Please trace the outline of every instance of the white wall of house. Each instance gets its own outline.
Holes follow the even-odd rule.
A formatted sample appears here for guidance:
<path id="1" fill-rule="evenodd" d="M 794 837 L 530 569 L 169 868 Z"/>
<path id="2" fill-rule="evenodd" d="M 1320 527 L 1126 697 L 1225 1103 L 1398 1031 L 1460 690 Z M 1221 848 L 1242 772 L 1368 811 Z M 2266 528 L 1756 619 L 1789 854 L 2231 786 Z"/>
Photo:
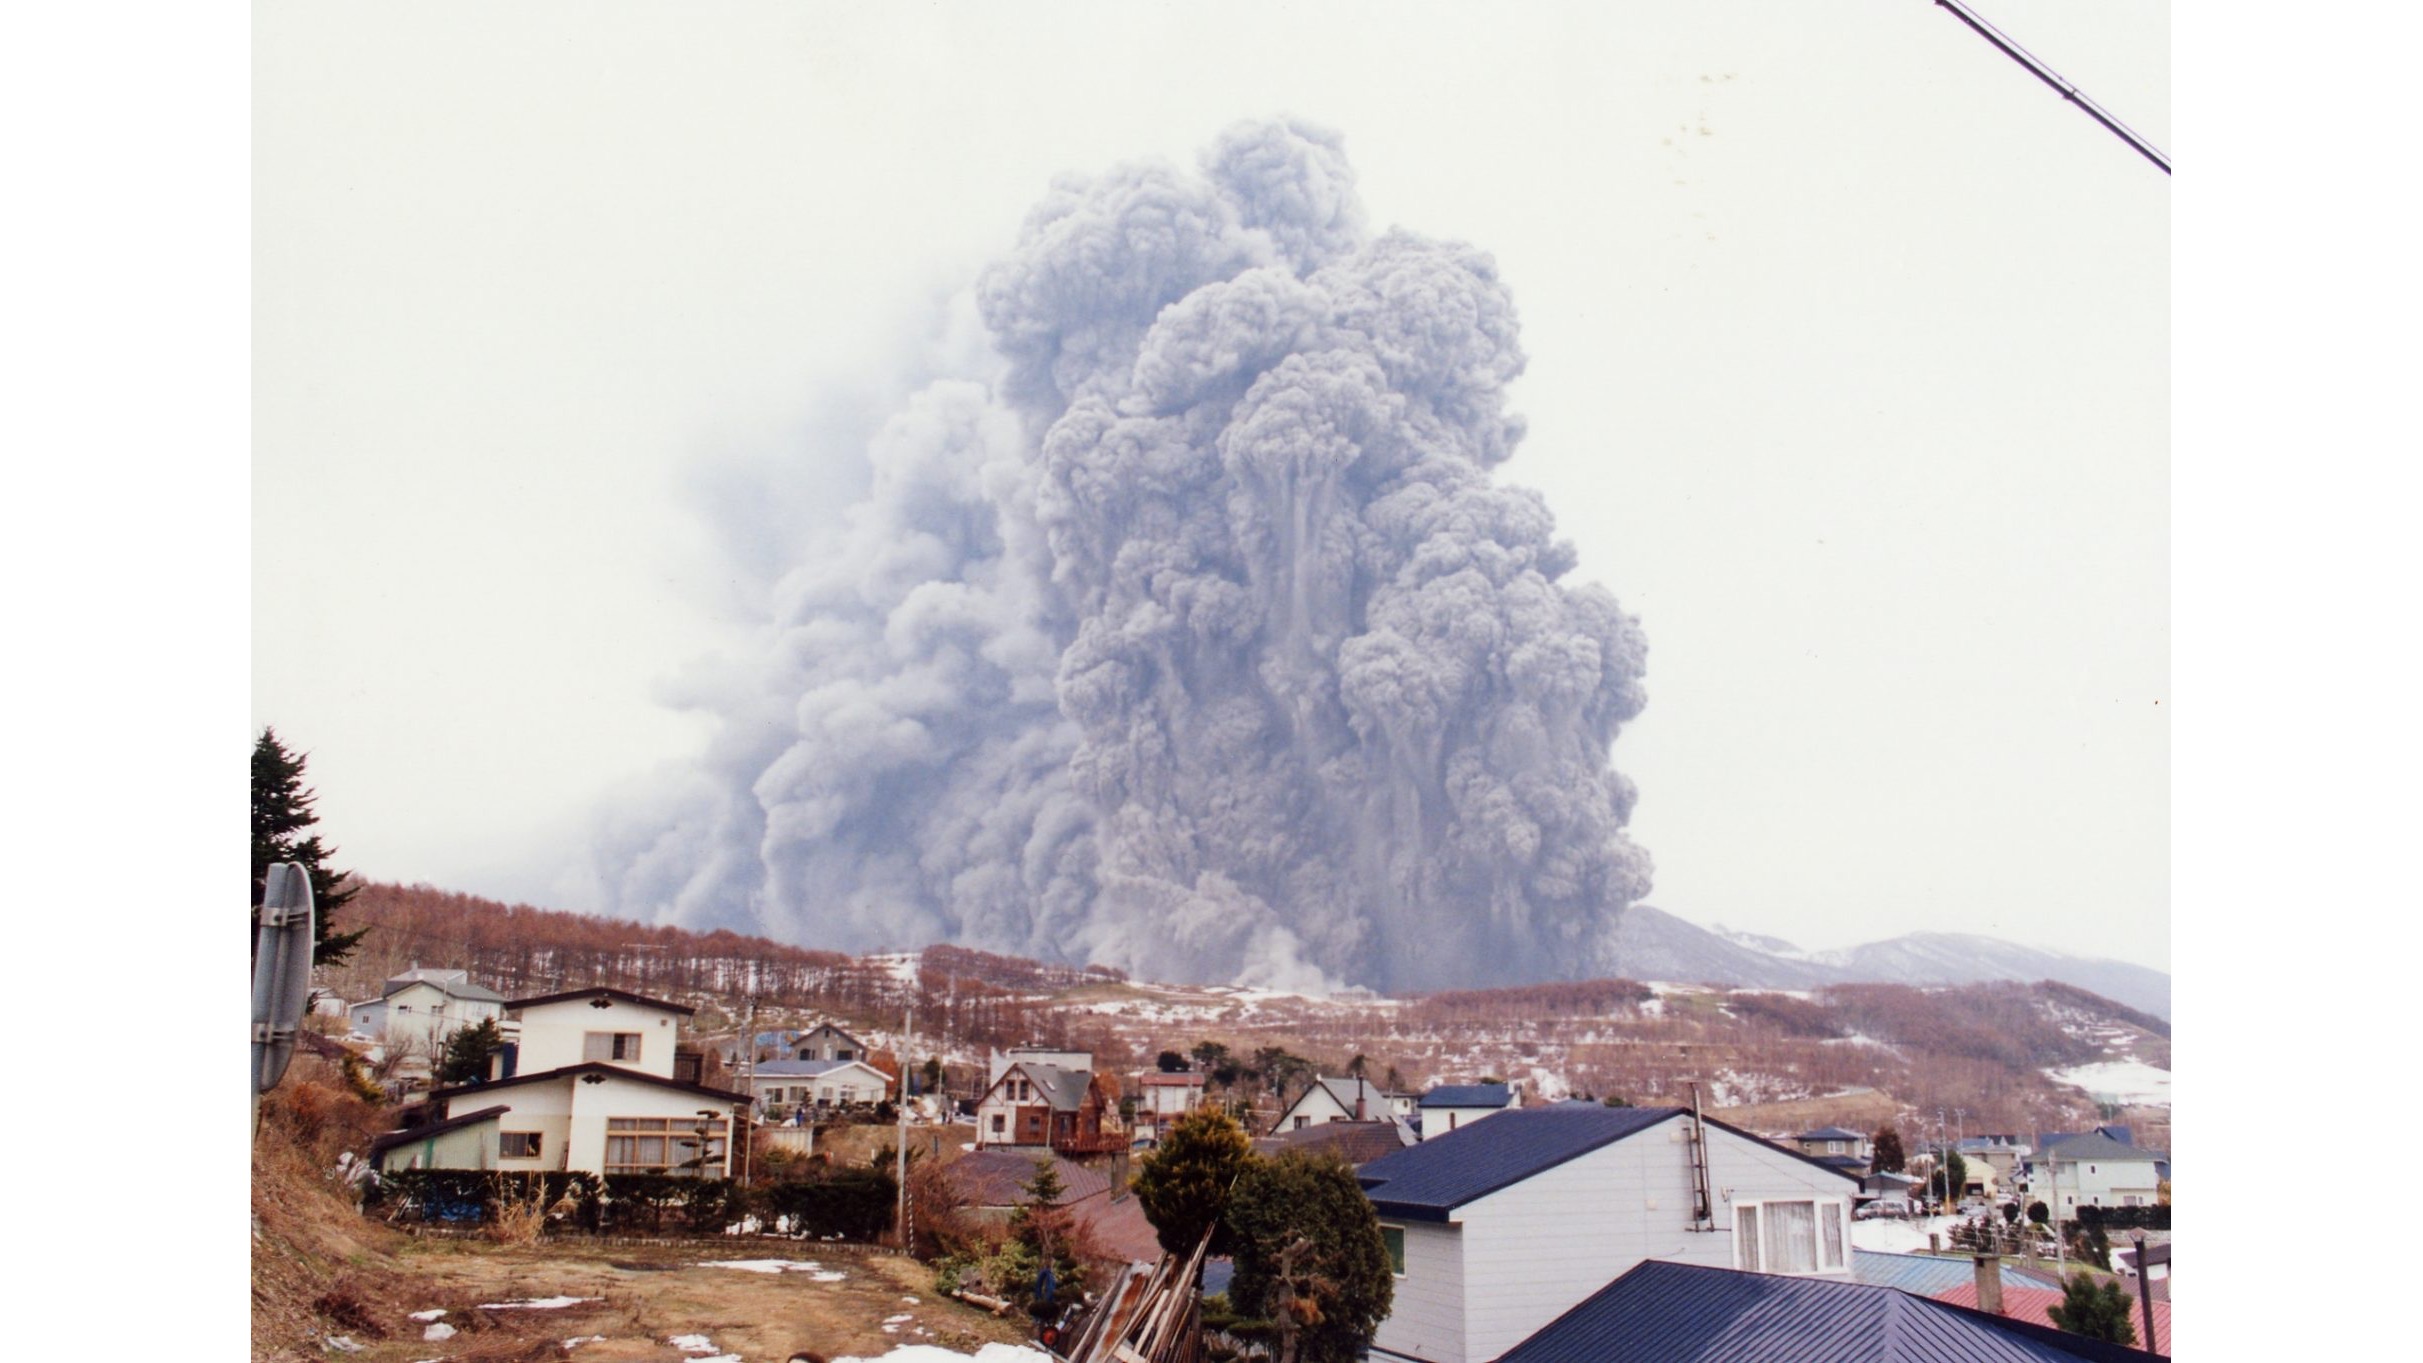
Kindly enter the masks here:
<path id="1" fill-rule="evenodd" d="M 1392 1311 L 1378 1328 L 1373 1341 L 1375 1349 L 1419 1359 L 1449 1363 L 1469 1357 L 1465 1346 L 1466 1306 L 1462 1228 L 1458 1225 L 1419 1221 L 1396 1221 L 1382 1214 L 1383 1227 L 1403 1229 L 1406 1271 L 1395 1278 Z"/>
<path id="2" fill-rule="evenodd" d="M 595 1086 L 570 1080 L 573 1093 L 566 1168 L 606 1173 L 609 1118 L 674 1119 L 682 1135 L 692 1132 L 702 1108 L 720 1112 L 713 1134 L 726 1138 L 727 1157 L 730 1106 L 698 1094 L 634 1083 L 618 1083 L 611 1079 Z M 724 1176 L 727 1170 L 721 1164 L 704 1171 L 710 1177 Z"/>
<path id="3" fill-rule="evenodd" d="M 890 1079 L 881 1071 L 859 1062 L 849 1062 L 817 1075 L 775 1074 L 758 1073 L 752 1077 L 752 1089 L 762 1103 L 785 1105 L 822 1102 L 828 1104 L 873 1104 L 889 1097 Z"/>
<path id="4" fill-rule="evenodd" d="M 2158 1201 L 2158 1182 L 2153 1159 L 2107 1159 L 2073 1160 L 2065 1158 L 2058 1160 L 2057 1183 L 2061 1219 L 2074 1219 L 2079 1206 L 2115 1207 L 2133 1205 L 2154 1206 Z"/>
<path id="5" fill-rule="evenodd" d="M 389 1170 L 420 1169 L 485 1169 L 494 1167 L 493 1158 L 496 1150 L 498 1122 L 489 1120 L 417 1142 L 391 1147 L 380 1156 L 381 1167 Z"/>
<path id="6" fill-rule="evenodd" d="M 1204 1091 L 1198 1077 L 1195 1083 L 1142 1082 L 1138 1116 L 1155 1120 L 1157 1124 L 1175 1120 L 1200 1104 Z"/>
<path id="7" fill-rule="evenodd" d="M 357 1029 L 369 1021 L 377 1029 L 368 1033 L 382 1036 L 391 1048 L 411 1044 L 425 1055 L 434 1054 L 446 1036 L 461 1028 L 501 1016 L 501 1005 L 493 1001 L 457 998 L 427 981 L 416 981 L 384 997 L 373 1010 L 362 1004 L 353 1009 Z"/>
<path id="8" fill-rule="evenodd" d="M 1397 1282 L 1396 1306 L 1375 1337 L 1377 1347 L 1434 1363 L 1483 1363 L 1500 1355 L 1646 1258 L 1735 1268 L 1733 1203 L 1790 1200 L 1837 1202 L 1846 1232 L 1855 1183 L 1765 1144 L 1711 1127 L 1707 1130 L 1715 1230 L 1692 1230 L 1693 1192 L 1687 1119 L 1677 1118 L 1593 1151 L 1456 1209 L 1454 1228 L 1407 1222 L 1407 1274 Z M 1815 1275 L 1847 1282 L 1850 1278 L 1847 1240 L 1841 1268 Z"/>
<path id="9" fill-rule="evenodd" d="M 864 1061 L 868 1049 L 851 1035 L 828 1023 L 800 1036 L 789 1049 L 793 1058 L 799 1060 L 831 1060 Z"/>
<path id="10" fill-rule="evenodd" d="M 1279 1116 L 1274 1126 L 1274 1133 L 1337 1121 L 1352 1120 L 1351 1092 L 1343 1103 L 1330 1085 L 1314 1084 Z M 1380 1090 L 1374 1085 L 1367 1094 L 1367 1112 L 1376 1115 L 1380 1104 Z"/>
<path id="11" fill-rule="evenodd" d="M 674 1011 L 601 995 L 523 1007 L 519 1011 L 520 1033 L 517 1072 L 531 1074 L 597 1060 L 665 1078 L 671 1078 L 680 1014 Z M 600 1051 L 610 1047 L 613 1036 L 637 1037 L 637 1059 L 619 1059 Z M 590 1040 L 593 1035 L 605 1039 L 603 1046 Z M 608 1007 L 592 1006 L 602 1000 Z"/>
<path id="12" fill-rule="evenodd" d="M 1421 1121 L 1421 1135 L 1424 1140 L 1432 1139 L 1507 1110 L 1507 1107 L 1423 1107 L 1418 1109 Z"/>

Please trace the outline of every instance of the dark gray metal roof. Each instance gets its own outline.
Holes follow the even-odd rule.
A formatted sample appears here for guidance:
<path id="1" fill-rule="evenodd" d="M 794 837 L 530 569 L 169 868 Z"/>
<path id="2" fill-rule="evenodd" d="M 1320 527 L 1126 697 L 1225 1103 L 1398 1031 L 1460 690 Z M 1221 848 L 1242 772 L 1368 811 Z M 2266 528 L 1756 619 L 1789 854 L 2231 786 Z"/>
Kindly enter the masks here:
<path id="1" fill-rule="evenodd" d="M 1497 1363 L 2061 1363 L 2082 1359 L 2103 1363 L 2144 1362 L 2143 1353 L 1920 1298 L 1892 1288 L 1652 1261 L 1640 1264 L 1501 1356 Z"/>
<path id="2" fill-rule="evenodd" d="M 1419 1105 L 1425 1108 L 1446 1108 L 1506 1107 L 1511 1101 L 1511 1087 L 1504 1084 L 1479 1084 L 1455 1086 L 1439 1086 L 1424 1094 Z"/>
<path id="3" fill-rule="evenodd" d="M 1562 1105 L 1506 1112 L 1390 1154 L 1361 1167 L 1360 1178 L 1373 1204 L 1385 1214 L 1421 1220 L 1446 1220 L 1453 1209 L 1592 1150 L 1688 1113 L 1679 1108 L 1611 1108 L 1594 1105 Z"/>
<path id="4" fill-rule="evenodd" d="M 1867 1139 L 1860 1133 L 1849 1131 L 1839 1127 L 1826 1127 L 1801 1133 L 1794 1138 L 1802 1141 L 1815 1140 L 1835 1140 L 1858 1141 Z"/>
<path id="5" fill-rule="evenodd" d="M 2110 1162 L 2139 1161 L 2156 1161 L 2160 1152 L 2147 1151 L 2115 1140 L 2099 1131 L 2063 1139 L 2044 1152 L 2063 1161 L 2082 1160 L 2098 1160 Z"/>
<path id="6" fill-rule="evenodd" d="M 997 1088 L 1014 1073 L 1023 1073 L 1031 1080 L 1036 1090 L 1053 1111 L 1062 1112 L 1079 1110 L 1090 1086 L 1092 1077 L 1090 1073 L 1033 1061 L 1018 1061 L 1005 1070 L 988 1090 L 988 1094 Z"/>
<path id="7" fill-rule="evenodd" d="M 614 987 L 597 986 L 507 1001 L 505 1007 L 512 1012 L 541 1005 L 586 998 L 605 998 L 644 1006 L 692 1017 L 696 1009 L 662 1000 L 651 998 Z"/>

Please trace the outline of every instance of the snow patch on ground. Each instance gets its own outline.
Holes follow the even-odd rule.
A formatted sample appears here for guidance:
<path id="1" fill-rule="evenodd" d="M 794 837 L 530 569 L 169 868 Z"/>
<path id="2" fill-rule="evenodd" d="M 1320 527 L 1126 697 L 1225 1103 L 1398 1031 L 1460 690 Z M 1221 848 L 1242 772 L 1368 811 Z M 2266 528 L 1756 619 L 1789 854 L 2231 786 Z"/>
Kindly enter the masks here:
<path id="1" fill-rule="evenodd" d="M 408 1318 L 417 1322 L 431 1322 L 439 1320 L 449 1313 L 444 1309 L 432 1309 L 423 1311 L 411 1313 Z"/>
<path id="2" fill-rule="evenodd" d="M 1918 1218 L 1876 1218 L 1852 1222 L 1851 1239 L 1855 1249 L 1893 1253 L 1922 1253 L 1929 1250 L 1929 1233 L 1940 1235 L 1942 1244 L 1949 1248 L 1952 1229 L 1961 1219 L 1950 1215 Z"/>
<path id="3" fill-rule="evenodd" d="M 2045 1074 L 2055 1082 L 2083 1089 L 2093 1096 L 2123 1103 L 2168 1107 L 2171 1103 L 2171 1072 L 2132 1059 L 2108 1061 L 2060 1070 L 2046 1069 Z"/>
<path id="4" fill-rule="evenodd" d="M 555 1297 L 496 1303 L 481 1303 L 478 1309 L 488 1310 L 501 1309 L 562 1309 L 575 1304 L 603 1300 L 598 1297 L 559 1296 Z"/>
<path id="5" fill-rule="evenodd" d="M 820 1262 L 771 1259 L 759 1260 L 708 1261 L 699 1266 L 771 1274 L 777 1274 L 785 1272 L 817 1272 L 823 1270 Z"/>
<path id="6" fill-rule="evenodd" d="M 700 1334 L 670 1336 L 666 1342 L 673 1347 L 689 1353 L 712 1353 L 715 1348 L 708 1336 Z"/>
<path id="7" fill-rule="evenodd" d="M 833 1359 L 832 1363 L 971 1363 L 1027 1363 L 1054 1363 L 1049 1356 L 1037 1349 L 994 1342 L 984 1344 L 973 1356 L 934 1345 L 918 1344 L 901 1345 L 874 1359 L 849 1357 Z"/>
<path id="8" fill-rule="evenodd" d="M 839 1282 L 845 1280 L 846 1274 L 836 1271 L 821 1271 L 811 1274 L 811 1281 L 823 1283 Z"/>

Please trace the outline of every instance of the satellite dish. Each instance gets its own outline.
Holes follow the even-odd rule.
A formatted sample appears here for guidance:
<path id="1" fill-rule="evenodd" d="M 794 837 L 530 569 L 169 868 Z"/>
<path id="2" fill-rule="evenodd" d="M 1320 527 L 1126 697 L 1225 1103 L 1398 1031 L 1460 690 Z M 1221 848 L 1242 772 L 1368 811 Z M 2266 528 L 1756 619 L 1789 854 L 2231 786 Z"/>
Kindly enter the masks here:
<path id="1" fill-rule="evenodd" d="M 293 1056 L 296 1032 L 307 1004 L 314 943 L 314 902 L 308 876 L 301 864 L 285 861 L 268 867 L 253 970 L 252 995 L 253 1095 L 265 1094 L 280 1082 Z"/>

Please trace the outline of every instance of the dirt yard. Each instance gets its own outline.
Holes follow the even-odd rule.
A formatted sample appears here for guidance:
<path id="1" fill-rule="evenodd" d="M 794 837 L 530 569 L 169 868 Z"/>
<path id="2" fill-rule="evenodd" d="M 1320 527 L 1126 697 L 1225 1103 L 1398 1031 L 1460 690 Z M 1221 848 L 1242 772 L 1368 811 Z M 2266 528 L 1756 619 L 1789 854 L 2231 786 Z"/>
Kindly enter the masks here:
<path id="1" fill-rule="evenodd" d="M 1001 1319 L 932 1293 L 929 1273 L 912 1262 L 880 1253 L 818 1254 L 814 1246 L 757 1242 L 624 1246 L 552 1243 L 513 1249 L 481 1240 L 407 1239 L 373 1271 L 349 1274 L 322 1308 L 334 1334 L 353 1324 L 349 1339 L 362 1349 L 343 1356 L 369 1363 L 446 1359 L 456 1363 L 531 1363 L 574 1358 L 584 1363 L 699 1363 L 708 1357 L 781 1363 L 801 1351 L 828 1359 L 876 1357 L 902 1344 L 933 1344 L 970 1354 L 987 1342 L 1025 1343 L 1022 1319 Z M 452 1336 L 428 1339 L 431 1326 L 452 1326 Z"/>

